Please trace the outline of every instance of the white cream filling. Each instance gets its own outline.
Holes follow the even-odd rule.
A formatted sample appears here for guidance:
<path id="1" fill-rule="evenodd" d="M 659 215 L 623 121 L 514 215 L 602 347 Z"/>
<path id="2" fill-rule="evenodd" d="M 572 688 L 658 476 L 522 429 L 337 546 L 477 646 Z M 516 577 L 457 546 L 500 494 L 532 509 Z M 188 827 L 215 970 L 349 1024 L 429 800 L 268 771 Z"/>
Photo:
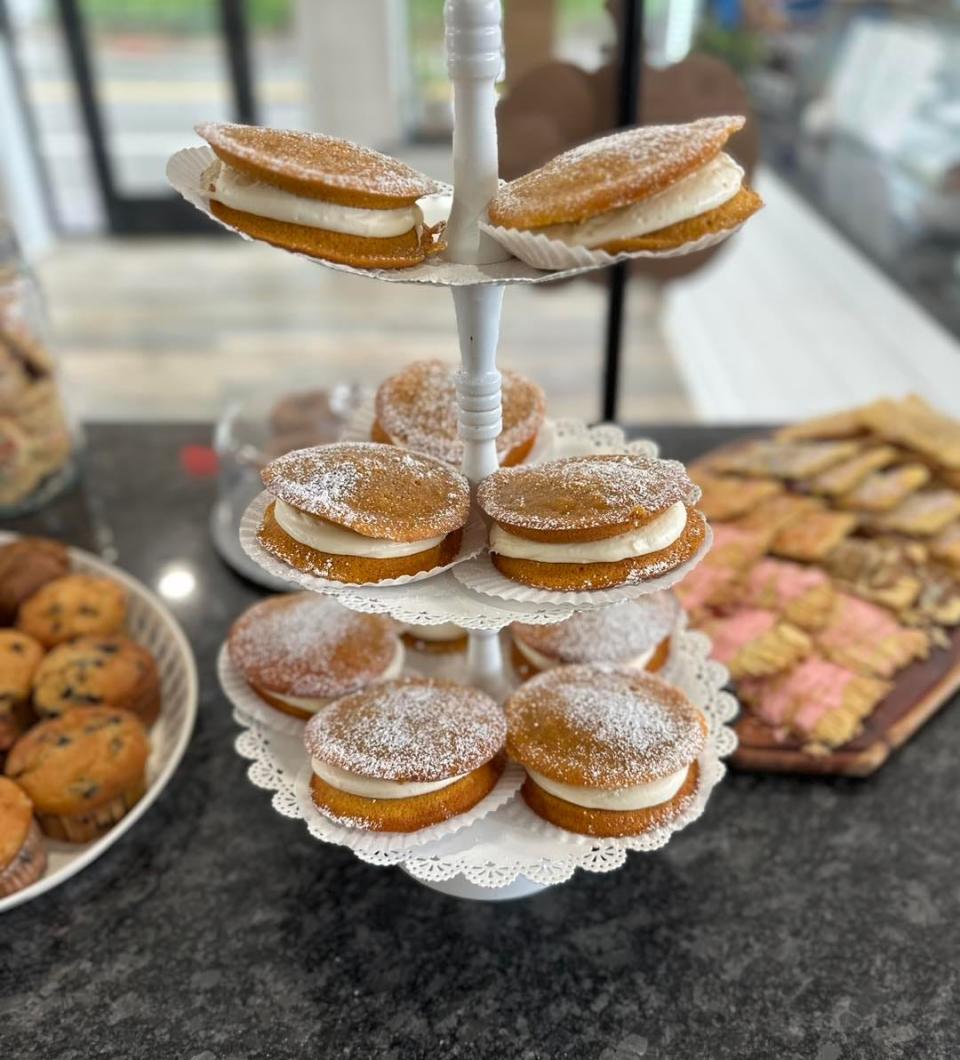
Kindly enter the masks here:
<path id="1" fill-rule="evenodd" d="M 212 177 L 211 198 L 231 208 L 273 220 L 367 238 L 390 238 L 402 235 L 423 225 L 423 214 L 416 204 L 393 209 L 369 209 L 345 206 L 319 199 L 297 195 L 244 174 L 221 162 Z"/>
<path id="2" fill-rule="evenodd" d="M 549 563 L 573 563 L 614 562 L 652 553 L 668 547 L 680 537 L 686 525 L 687 511 L 684 503 L 678 501 L 649 523 L 622 534 L 594 541 L 576 542 L 547 542 L 531 540 L 513 535 L 495 523 L 490 526 L 489 545 L 492 552 L 509 557 Z"/>
<path id="3" fill-rule="evenodd" d="M 637 237 L 671 226 L 717 208 L 732 199 L 741 189 L 744 171 L 728 154 L 721 153 L 704 166 L 657 194 L 639 202 L 604 213 L 577 223 L 559 224 L 536 229 L 539 234 L 573 245 L 596 247 L 615 240 Z"/>
<path id="4" fill-rule="evenodd" d="M 279 526 L 293 539 L 316 550 L 337 555 L 382 559 L 400 558 L 424 552 L 440 544 L 446 535 L 410 542 L 399 542 L 368 537 L 299 510 L 278 499 L 275 503 L 274 516 Z"/>
<path id="5" fill-rule="evenodd" d="M 464 634 L 464 630 L 456 624 L 450 622 L 434 625 L 426 625 L 406 624 L 403 630 L 419 640 L 433 643 L 448 642 L 460 639 Z"/>
<path id="6" fill-rule="evenodd" d="M 271 696 L 285 704 L 313 714 L 337 698 L 319 697 L 301 697 L 271 692 Z M 402 673 L 405 661 L 405 652 L 403 644 L 398 641 L 393 657 L 385 670 L 374 678 L 371 684 L 383 682 L 399 677 Z"/>
<path id="7" fill-rule="evenodd" d="M 331 764 L 323 762 L 314 757 L 311 761 L 313 770 L 321 779 L 340 791 L 372 799 L 395 799 L 415 797 L 440 790 L 453 784 L 468 774 L 464 774 L 432 782 L 401 782 L 361 776 L 344 770 Z"/>
<path id="8" fill-rule="evenodd" d="M 539 670 L 548 670 L 563 665 L 561 661 L 547 656 L 526 644 L 518 637 L 514 637 L 514 641 L 520 653 L 534 666 Z M 617 664 L 626 669 L 643 670 L 656 651 L 657 644 L 641 653 L 629 661 Z"/>
<path id="9" fill-rule="evenodd" d="M 681 788 L 688 774 L 688 766 L 659 780 L 618 789 L 606 790 L 571 785 L 552 780 L 533 770 L 527 769 L 528 774 L 537 785 L 550 794 L 573 804 L 590 809 L 626 811 L 643 809 L 669 801 Z"/>

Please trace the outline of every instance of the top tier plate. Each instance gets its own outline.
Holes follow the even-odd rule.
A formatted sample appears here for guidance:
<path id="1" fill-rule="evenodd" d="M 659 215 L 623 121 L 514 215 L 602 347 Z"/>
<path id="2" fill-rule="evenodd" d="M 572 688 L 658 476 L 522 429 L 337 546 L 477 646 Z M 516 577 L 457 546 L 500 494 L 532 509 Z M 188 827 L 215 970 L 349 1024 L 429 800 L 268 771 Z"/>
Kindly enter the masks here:
<path id="1" fill-rule="evenodd" d="M 445 260 L 442 254 L 429 259 L 423 265 L 397 269 L 367 269 L 333 262 L 278 248 L 310 262 L 340 271 L 396 283 L 428 284 L 447 287 L 544 283 L 564 279 L 637 257 L 671 257 L 701 249 L 733 233 L 726 232 L 696 241 L 670 251 L 652 252 L 647 251 L 613 255 L 602 255 L 602 259 L 573 268 L 545 271 L 533 267 L 512 256 L 504 261 L 482 265 L 461 264 Z M 250 236 L 218 218 L 212 213 L 202 177 L 205 171 L 217 158 L 208 146 L 181 149 L 168 160 L 166 171 L 167 180 L 181 196 L 219 225 L 249 240 Z"/>

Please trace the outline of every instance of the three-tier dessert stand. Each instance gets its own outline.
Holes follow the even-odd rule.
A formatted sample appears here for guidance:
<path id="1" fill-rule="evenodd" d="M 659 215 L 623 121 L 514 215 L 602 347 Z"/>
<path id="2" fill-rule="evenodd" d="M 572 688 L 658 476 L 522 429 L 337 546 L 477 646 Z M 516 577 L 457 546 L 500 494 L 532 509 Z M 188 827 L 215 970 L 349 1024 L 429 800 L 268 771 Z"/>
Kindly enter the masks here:
<path id="1" fill-rule="evenodd" d="M 701 787 L 690 809 L 675 823 L 640 837 L 601 840 L 565 832 L 535 817 L 519 798 L 446 837 L 411 847 L 408 840 L 365 844 L 321 816 L 304 795 L 302 723 L 270 717 L 231 667 L 226 651 L 220 653 L 219 676 L 245 731 L 237 740 L 238 753 L 253 760 L 248 774 L 254 783 L 275 792 L 272 804 L 282 815 L 304 818 L 315 837 L 350 846 L 361 859 L 380 865 L 398 865 L 426 885 L 460 897 L 492 899 L 521 897 L 568 878 L 578 868 L 607 872 L 623 864 L 628 850 L 655 849 L 668 841 L 672 833 L 700 815 L 711 790 L 724 773 L 722 759 L 736 747 L 733 732 L 726 724 L 736 713 L 735 701 L 725 692 L 726 670 L 709 659 L 709 641 L 701 634 L 677 629 L 665 675 L 684 690 L 708 717 L 709 737 L 701 762 Z M 520 262 L 482 229 L 486 206 L 498 189 L 498 155 L 495 117 L 496 85 L 502 66 L 501 0 L 446 0 L 444 10 L 448 70 L 454 89 L 453 186 L 444 253 L 415 268 L 387 270 L 364 269 L 322 261 L 317 263 L 389 282 L 428 283 L 452 288 L 461 357 L 456 383 L 459 432 L 464 444 L 463 472 L 473 486 L 498 468 L 496 442 L 501 430 L 501 377 L 496 365 L 502 299 L 508 284 L 547 282 L 603 266 L 592 264 L 547 273 Z M 428 579 L 400 585 L 334 586 L 299 576 L 262 550 L 255 540 L 263 500 L 254 503 L 240 522 L 241 545 L 265 570 L 332 595 L 349 609 L 389 614 L 401 622 L 423 624 L 457 623 L 470 633 L 463 680 L 502 699 L 515 682 L 504 656 L 502 631 L 513 621 L 549 623 L 564 620 L 577 611 L 670 586 L 684 574 L 683 570 L 616 594 L 537 594 L 533 600 L 490 595 L 464 574 L 470 563 L 491 566 L 485 555 Z M 618 428 L 565 421 L 552 426 L 547 458 L 578 453 L 636 450 L 655 453 L 652 442 L 627 443 Z M 187 148 L 173 156 L 166 171 L 173 186 L 198 208 L 210 214 L 204 172 L 215 159 L 208 148 Z"/>

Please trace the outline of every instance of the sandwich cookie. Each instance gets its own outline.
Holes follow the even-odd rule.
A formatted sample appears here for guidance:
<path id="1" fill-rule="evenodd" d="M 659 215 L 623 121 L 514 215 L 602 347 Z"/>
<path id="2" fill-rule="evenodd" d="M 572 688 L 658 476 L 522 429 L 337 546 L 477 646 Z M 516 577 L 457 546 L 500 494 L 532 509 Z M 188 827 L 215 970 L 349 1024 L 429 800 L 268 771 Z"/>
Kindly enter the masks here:
<path id="1" fill-rule="evenodd" d="M 417 200 L 442 189 L 438 183 L 395 159 L 346 140 L 319 134 L 234 124 L 208 123 L 195 127 L 198 134 L 207 141 L 218 159 L 203 175 L 213 216 L 251 237 L 321 259 L 366 268 L 402 268 L 421 264 L 426 256 L 440 250 L 439 227 L 427 227 Z"/>
<path id="2" fill-rule="evenodd" d="M 270 597 L 252 606 L 235 621 L 228 636 L 228 651 L 232 663 L 257 695 L 273 708 L 297 718 L 308 719 L 331 701 L 375 683 L 399 677 L 404 666 L 404 650 L 391 620 L 386 617 L 349 611 L 330 598 L 305 592 Z"/>
<path id="3" fill-rule="evenodd" d="M 744 170 L 722 149 L 730 136 L 745 125 L 742 117 L 710 117 L 683 125 L 632 128 L 579 145 L 501 188 L 487 209 L 492 225 L 527 231 L 567 244 L 611 253 L 670 250 L 701 238 L 738 227 L 762 206 L 762 200 L 743 182 Z"/>
<path id="4" fill-rule="evenodd" d="M 680 690 L 651 674 L 586 666 L 560 667 L 541 674 L 521 686 L 507 702 L 508 755 L 524 766 L 528 775 L 521 792 L 533 812 L 561 828 L 583 834 L 611 837 L 637 835 L 670 823 L 690 805 L 700 783 L 697 759 L 705 745 L 707 730 L 705 718 Z"/>
<path id="5" fill-rule="evenodd" d="M 655 593 L 608 607 L 578 613 L 565 621 L 548 625 L 517 623 L 511 625 L 513 667 L 524 681 L 540 672 L 571 664 L 600 664 L 634 670 L 655 672 L 661 669 L 669 656 L 670 638 L 680 615 L 680 604 L 671 592 Z"/>
<path id="6" fill-rule="evenodd" d="M 416 361 L 379 385 L 375 401 L 375 418 L 371 431 L 372 440 L 393 444 L 428 454 L 459 468 L 463 461 L 464 445 L 458 434 L 458 409 L 456 389 L 457 368 L 439 360 Z M 502 432 L 495 442 L 500 465 L 510 466 L 521 462 L 531 451 L 544 419 L 545 398 L 541 387 L 518 373 L 507 370 L 502 373 Z"/>
<path id="7" fill-rule="evenodd" d="M 449 622 L 433 625 L 425 625 L 405 624 L 401 636 L 405 645 L 417 651 L 432 654 L 449 654 L 466 650 L 468 642 L 467 632 L 461 627 Z"/>
<path id="8" fill-rule="evenodd" d="M 506 721 L 500 707 L 484 693 L 452 682 L 407 678 L 381 684 L 341 699 L 320 710 L 305 727 L 304 742 L 312 764 L 311 790 L 313 802 L 321 812 L 341 825 L 385 832 L 412 832 L 441 822 L 471 809 L 493 789 L 503 770 Z"/>
<path id="9" fill-rule="evenodd" d="M 477 502 L 490 519 L 489 544 L 493 565 L 510 579 L 532 587 L 560 591 L 593 590 L 641 583 L 665 574 L 696 556 L 706 540 L 706 521 L 693 506 L 701 494 L 680 463 L 630 453 L 572 457 L 537 466 L 500 469 L 479 485 Z"/>
<path id="10" fill-rule="evenodd" d="M 468 479 L 438 460 L 380 443 L 337 443 L 326 446 L 296 450 L 272 461 L 262 470 L 261 479 L 275 499 L 266 509 L 257 539 L 264 549 L 298 570 L 337 582 L 371 583 L 426 571 L 452 562 L 459 550 L 471 503 Z"/>

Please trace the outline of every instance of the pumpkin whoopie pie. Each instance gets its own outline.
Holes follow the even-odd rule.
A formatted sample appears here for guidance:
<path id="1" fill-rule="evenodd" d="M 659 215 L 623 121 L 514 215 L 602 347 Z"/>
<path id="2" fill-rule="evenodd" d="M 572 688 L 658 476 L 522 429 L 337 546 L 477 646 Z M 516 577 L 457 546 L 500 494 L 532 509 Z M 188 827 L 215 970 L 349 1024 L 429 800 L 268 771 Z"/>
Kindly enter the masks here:
<path id="1" fill-rule="evenodd" d="M 321 709 L 307 724 L 303 738 L 313 767 L 311 787 L 313 801 L 320 811 L 338 823 L 376 831 L 414 832 L 468 811 L 493 789 L 503 770 L 506 721 L 500 707 L 483 692 L 449 681 L 406 678 L 380 684 L 343 698 Z"/>
<path id="2" fill-rule="evenodd" d="M 11 750 L 5 765 L 6 775 L 17 782 L 32 800 L 40 828 L 51 837 L 77 843 L 88 842 L 104 834 L 136 804 L 145 792 L 149 741 L 142 723 L 131 713 L 119 709 L 97 706 L 73 709 L 60 716 L 40 722 L 26 733 Z"/>
<path id="3" fill-rule="evenodd" d="M 456 390 L 457 367 L 440 360 L 421 360 L 413 363 L 381 384 L 377 391 L 375 402 L 375 418 L 371 431 L 372 440 L 401 446 L 431 455 L 459 468 L 463 459 L 464 445 L 458 434 L 458 406 Z M 542 389 L 535 383 L 516 372 L 505 370 L 502 374 L 502 431 L 496 442 L 500 465 L 510 466 L 521 462 L 532 449 L 544 418 L 545 398 Z"/>
<path id="4" fill-rule="evenodd" d="M 437 459 L 384 444 L 346 442 L 293 451 L 270 462 L 262 472 L 263 483 L 276 500 L 266 508 L 258 539 L 263 548 L 295 568 L 336 582 L 367 583 L 419 573 L 451 562 L 459 550 L 471 503 L 468 479 Z"/>
<path id="5" fill-rule="evenodd" d="M 513 665 L 518 675 L 525 680 L 540 672 L 565 665 L 582 664 L 602 664 L 636 670 L 660 671 L 669 656 L 671 635 L 676 626 L 681 607 L 672 592 L 662 592 L 647 595 L 607 607 L 580 612 L 568 619 L 554 624 L 513 623 L 510 627 Z"/>
<path id="6" fill-rule="evenodd" d="M 491 519 L 489 545 L 493 564 L 508 578 L 532 587 L 560 591 L 593 590 L 636 584 L 664 575 L 694 557 L 705 543 L 706 521 L 693 506 L 701 493 L 679 462 L 629 453 L 571 457 L 539 465 L 501 469 L 489 476 L 478 486 L 478 504 Z"/>
<path id="7" fill-rule="evenodd" d="M 314 133 L 264 128 L 227 123 L 209 123 L 196 126 L 197 133 L 207 141 L 218 159 L 204 175 L 213 215 L 253 238 L 325 260 L 367 268 L 402 268 L 416 265 L 441 248 L 437 230 L 426 227 L 417 199 L 440 190 L 438 183 L 391 157 L 342 139 Z"/>
<path id="8" fill-rule="evenodd" d="M 416 651 L 431 654 L 450 654 L 466 650 L 468 643 L 468 634 L 463 628 L 453 623 L 448 622 L 434 625 L 424 625 L 404 624 L 401 636 L 404 644 Z"/>
<path id="9" fill-rule="evenodd" d="M 683 125 L 635 127 L 595 139 L 563 153 L 543 166 L 503 186 L 488 206 L 488 215 L 493 225 L 530 231 L 569 244 L 613 253 L 670 250 L 702 237 L 739 226 L 763 205 L 759 196 L 743 183 L 743 169 L 722 149 L 730 136 L 745 125 L 742 117 L 725 116 L 705 118 Z"/>
<path id="10" fill-rule="evenodd" d="M 228 652 L 234 666 L 260 698 L 279 711 L 306 720 L 332 700 L 375 683 L 400 676 L 404 663 L 404 650 L 392 621 L 384 616 L 349 611 L 331 598 L 308 592 L 268 597 L 249 608 L 234 622 L 228 637 Z"/>
<path id="11" fill-rule="evenodd" d="M 33 803 L 20 786 L 5 777 L 0 777 L 0 898 L 6 897 L 32 884 L 42 876 L 47 864 L 46 852 L 42 835 L 33 815 Z"/>
<path id="12" fill-rule="evenodd" d="M 525 767 L 528 776 L 521 791 L 532 811 L 559 827 L 584 834 L 608 837 L 638 835 L 671 822 L 687 807 L 697 791 L 699 774 L 697 760 L 705 745 L 707 726 L 702 714 L 681 691 L 652 674 L 587 666 L 568 666 L 544 672 L 521 686 L 504 705 L 508 720 L 507 754 Z"/>

